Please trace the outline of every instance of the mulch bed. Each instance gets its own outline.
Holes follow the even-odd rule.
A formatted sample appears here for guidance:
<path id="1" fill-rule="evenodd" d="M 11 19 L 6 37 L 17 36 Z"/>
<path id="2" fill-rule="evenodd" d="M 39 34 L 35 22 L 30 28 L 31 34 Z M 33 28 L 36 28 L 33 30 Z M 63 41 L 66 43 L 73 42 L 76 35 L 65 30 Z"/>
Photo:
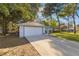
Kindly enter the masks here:
<path id="1" fill-rule="evenodd" d="M 28 40 L 23 38 L 19 38 L 18 36 L 14 35 L 10 35 L 5 37 L 0 37 L 0 55 L 2 56 L 6 55 L 4 56 L 40 56 L 40 55 L 36 49 L 30 44 Z"/>

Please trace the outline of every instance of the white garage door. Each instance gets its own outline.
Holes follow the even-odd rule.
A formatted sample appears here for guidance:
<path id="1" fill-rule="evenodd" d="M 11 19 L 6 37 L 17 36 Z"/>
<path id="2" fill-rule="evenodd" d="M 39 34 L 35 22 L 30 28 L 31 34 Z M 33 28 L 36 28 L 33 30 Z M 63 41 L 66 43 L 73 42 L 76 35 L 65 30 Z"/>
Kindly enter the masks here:
<path id="1" fill-rule="evenodd" d="M 24 27 L 24 36 L 26 37 L 27 36 L 31 36 L 40 35 L 44 34 L 42 32 L 42 27 Z"/>

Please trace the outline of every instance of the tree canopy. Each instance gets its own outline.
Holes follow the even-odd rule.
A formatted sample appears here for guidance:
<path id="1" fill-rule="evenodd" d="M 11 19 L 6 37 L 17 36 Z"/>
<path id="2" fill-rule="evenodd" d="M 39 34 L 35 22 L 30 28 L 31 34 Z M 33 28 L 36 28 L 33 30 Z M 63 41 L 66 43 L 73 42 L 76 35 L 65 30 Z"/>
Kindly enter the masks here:
<path id="1" fill-rule="evenodd" d="M 48 17 L 54 14 L 56 14 L 56 17 L 58 21 L 58 26 L 60 31 L 61 30 L 60 25 L 60 18 L 62 18 L 68 21 L 69 21 L 69 17 L 72 17 L 74 26 L 74 33 L 76 33 L 76 27 L 75 16 L 78 16 L 79 19 L 78 10 L 79 12 L 79 4 L 75 3 L 49 3 L 51 4 L 48 3 L 46 4 L 45 5 L 45 9 L 44 7 L 43 15 L 46 17 Z M 52 18 L 52 17 L 51 16 L 51 18 Z M 69 23 L 68 22 L 68 24 L 69 24 Z"/>
<path id="2" fill-rule="evenodd" d="M 33 21 L 36 17 L 36 16 L 38 9 L 38 5 L 40 4 L 33 4 L 32 6 L 32 4 L 18 3 L 1 3 L 0 6 L 0 18 L 1 24 L 3 28 L 3 33 L 6 33 L 7 29 L 6 31 L 7 27 L 7 23 L 8 25 L 9 21 L 15 21 L 15 22 L 20 20 L 27 21 L 25 22 L 29 21 Z"/>

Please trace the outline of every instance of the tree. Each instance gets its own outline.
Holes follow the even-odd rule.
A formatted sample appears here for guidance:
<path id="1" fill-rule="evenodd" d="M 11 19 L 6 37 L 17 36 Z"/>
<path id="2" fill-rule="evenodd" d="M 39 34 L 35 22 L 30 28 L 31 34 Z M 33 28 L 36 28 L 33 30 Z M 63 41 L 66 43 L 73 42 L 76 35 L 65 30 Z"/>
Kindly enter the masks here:
<path id="1" fill-rule="evenodd" d="M 72 7 L 71 8 L 70 10 L 72 15 L 74 26 L 74 33 L 76 33 L 76 25 L 75 18 L 76 8 L 77 4 L 73 3 L 75 4 L 68 4 Z"/>
<path id="2" fill-rule="evenodd" d="M 59 17 L 63 18 L 64 19 L 68 22 L 67 25 L 68 23 L 68 28 L 67 26 L 69 32 L 69 15 L 68 11 L 62 11 L 59 13 Z M 69 9 L 64 9 L 67 10 Z"/>
<path id="3" fill-rule="evenodd" d="M 32 15 L 35 17 L 33 19 L 37 18 L 37 14 L 39 10 L 40 4 L 38 3 L 30 3 L 31 7 Z"/>
<path id="4" fill-rule="evenodd" d="M 46 25 L 44 26 L 49 26 L 54 29 L 53 30 L 54 32 L 54 30 L 57 25 L 57 21 L 55 20 L 49 20 L 51 21 L 47 20 L 43 20 L 45 21 L 42 21 L 42 24 Z"/>
<path id="5" fill-rule="evenodd" d="M 11 14 L 15 20 L 16 19 L 22 19 L 27 22 L 27 21 L 31 20 L 29 21 L 33 21 L 35 19 L 36 13 L 34 10 L 36 8 L 32 8 L 32 5 L 28 4 L 13 4 L 14 8 L 13 12 L 12 10 L 11 13 Z M 14 14 L 16 16 L 15 18 L 14 18 Z M 13 9 L 13 8 L 12 7 L 12 9 Z M 14 12 L 15 12 L 16 13 L 14 13 Z"/>
<path id="6" fill-rule="evenodd" d="M 76 33 L 76 25 L 75 18 L 76 8 L 77 4 L 73 3 L 75 4 L 69 4 L 67 5 L 71 7 L 71 9 L 69 9 L 70 13 L 70 15 L 71 15 L 73 19 L 74 29 L 74 33 Z"/>
<path id="7" fill-rule="evenodd" d="M 48 20 L 45 20 L 41 22 L 46 26 L 49 26 L 49 24 Z"/>
<path id="8" fill-rule="evenodd" d="M 53 14 L 56 14 L 57 17 L 56 17 L 58 21 L 59 32 L 60 30 L 61 32 L 60 23 L 59 16 L 58 15 L 62 8 L 63 8 L 63 4 L 57 3 L 53 3 L 51 4 L 46 4 L 45 6 L 43 16 L 44 14 L 47 18 L 47 16 L 51 16 Z M 52 18 L 53 17 L 51 17 L 51 18 Z"/>
<path id="9" fill-rule="evenodd" d="M 18 3 L 20 4 L 13 3 L 15 4 L 11 4 L 5 3 L 7 4 L 0 4 L 0 19 L 2 23 L 3 30 L 3 34 L 6 35 L 7 31 L 7 24 L 11 21 L 15 21 L 16 22 L 22 19 L 23 20 L 27 22 L 27 21 L 31 21 L 35 19 L 36 14 L 37 13 L 32 10 L 36 8 L 32 8 L 32 5 L 30 4 L 24 4 Z"/>
<path id="10" fill-rule="evenodd" d="M 4 34 L 8 32 L 6 32 L 7 28 L 6 29 L 7 25 L 6 25 L 8 20 L 7 19 L 7 18 L 9 15 L 10 14 L 6 4 L 0 4 L 0 19 L 3 30 L 3 34 L 6 35 Z"/>
<path id="11" fill-rule="evenodd" d="M 49 25 L 50 23 L 50 27 L 52 27 L 54 32 L 56 25 L 57 27 L 57 23 L 56 20 L 51 20 L 53 21 L 50 21 Z"/>
<path id="12" fill-rule="evenodd" d="M 69 16 L 72 16 L 74 25 L 74 33 L 76 33 L 76 27 L 75 18 L 76 8 L 77 4 L 73 3 L 75 4 L 72 3 L 71 4 L 67 4 L 65 5 L 63 10 L 60 14 L 59 16 L 64 17 L 68 17 L 67 21 L 68 19 L 68 30 L 69 28 Z"/>

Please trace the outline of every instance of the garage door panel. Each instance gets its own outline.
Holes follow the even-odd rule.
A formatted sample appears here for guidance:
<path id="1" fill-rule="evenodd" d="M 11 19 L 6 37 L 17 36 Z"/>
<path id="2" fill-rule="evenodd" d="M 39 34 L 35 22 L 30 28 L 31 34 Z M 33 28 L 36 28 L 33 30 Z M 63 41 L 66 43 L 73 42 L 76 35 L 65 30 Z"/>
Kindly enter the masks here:
<path id="1" fill-rule="evenodd" d="M 25 31 L 24 36 L 29 36 L 30 35 L 29 31 L 30 33 L 30 29 L 25 27 L 24 28 L 24 33 Z"/>
<path id="2" fill-rule="evenodd" d="M 25 27 L 25 32 L 24 36 L 29 36 L 38 35 L 42 35 L 42 28 L 40 27 Z"/>

